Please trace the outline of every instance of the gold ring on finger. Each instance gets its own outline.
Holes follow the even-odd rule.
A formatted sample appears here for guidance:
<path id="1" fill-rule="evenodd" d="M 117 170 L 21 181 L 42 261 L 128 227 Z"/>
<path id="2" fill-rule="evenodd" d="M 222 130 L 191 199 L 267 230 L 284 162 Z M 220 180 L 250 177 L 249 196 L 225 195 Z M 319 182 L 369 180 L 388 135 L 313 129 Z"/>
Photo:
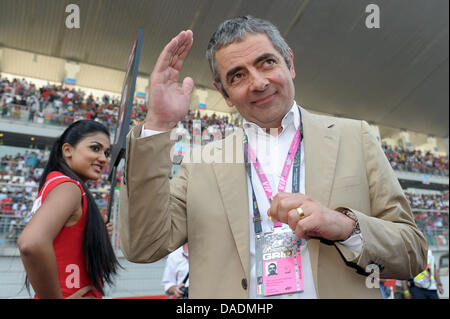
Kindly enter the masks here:
<path id="1" fill-rule="evenodd" d="M 305 215 L 303 209 L 300 207 L 299 207 L 296 209 L 299 215 L 300 219 L 306 218 L 305 217 Z"/>

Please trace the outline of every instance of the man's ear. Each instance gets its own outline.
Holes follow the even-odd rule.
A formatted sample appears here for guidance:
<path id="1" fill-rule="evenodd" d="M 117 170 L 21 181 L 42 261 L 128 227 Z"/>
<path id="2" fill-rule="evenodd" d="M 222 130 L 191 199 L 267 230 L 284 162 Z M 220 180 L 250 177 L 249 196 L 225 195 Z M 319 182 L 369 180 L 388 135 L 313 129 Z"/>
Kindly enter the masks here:
<path id="1" fill-rule="evenodd" d="M 296 73 L 295 74 L 294 57 L 293 52 L 290 47 L 289 49 L 290 57 L 289 56 L 290 62 L 290 68 L 289 68 L 291 75 L 292 79 L 295 79 Z"/>
<path id="2" fill-rule="evenodd" d="M 234 105 L 229 98 L 227 94 L 224 92 L 216 81 L 214 81 L 213 84 L 217 91 L 222 95 L 226 102 L 229 107 L 233 107 Z"/>

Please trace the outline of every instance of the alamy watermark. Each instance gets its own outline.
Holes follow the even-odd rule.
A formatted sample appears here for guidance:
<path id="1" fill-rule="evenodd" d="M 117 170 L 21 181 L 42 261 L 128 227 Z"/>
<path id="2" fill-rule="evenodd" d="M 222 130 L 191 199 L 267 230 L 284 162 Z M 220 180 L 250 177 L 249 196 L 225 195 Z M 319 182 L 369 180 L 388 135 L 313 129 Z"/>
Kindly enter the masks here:
<path id="1" fill-rule="evenodd" d="M 65 23 L 66 27 L 70 29 L 79 29 L 80 27 L 80 9 L 78 5 L 76 4 L 70 4 L 66 6 L 65 12 L 70 14 L 66 17 Z"/>
<path id="2" fill-rule="evenodd" d="M 78 265 L 74 264 L 70 264 L 66 266 L 65 272 L 68 273 L 65 283 L 67 288 L 80 288 L 80 269 Z"/>
<path id="3" fill-rule="evenodd" d="M 378 5 L 374 4 L 370 4 L 366 6 L 365 12 L 370 14 L 366 17 L 365 23 L 366 27 L 370 29 L 375 28 L 377 29 L 380 28 L 380 9 Z"/>
<path id="4" fill-rule="evenodd" d="M 171 160 L 176 163 L 179 162 L 176 158 L 183 158 L 184 163 L 198 164 L 202 163 L 206 164 L 219 163 L 244 163 L 244 157 L 243 142 L 244 134 L 231 134 L 235 132 L 224 132 L 218 128 L 208 132 L 208 129 L 204 130 L 202 136 L 201 124 L 200 120 L 193 120 L 192 131 L 188 133 L 186 129 L 180 133 L 179 128 L 175 128 L 170 131 L 170 140 L 177 142 L 172 146 L 170 153 Z M 259 154 L 262 152 L 265 154 L 276 154 L 281 151 L 280 144 L 280 140 L 278 132 L 279 128 L 271 128 L 264 134 L 258 131 L 263 130 L 255 127 L 247 127 L 245 133 L 249 136 L 251 147 L 255 154 Z M 249 155 L 249 161 L 253 163 L 256 159 Z"/>
<path id="5" fill-rule="evenodd" d="M 67 28 L 72 29 L 76 28 L 76 29 L 80 28 L 80 7 L 76 4 L 70 4 L 66 6 L 65 11 L 67 13 L 69 13 L 65 20 L 65 24 Z M 366 6 L 365 12 L 370 14 L 365 18 L 365 23 L 366 27 L 370 29 L 375 28 L 380 28 L 380 7 L 376 4 L 370 4 Z"/>
<path id="6" fill-rule="evenodd" d="M 365 284 L 367 288 L 379 288 L 380 286 L 380 269 L 378 265 L 374 264 L 369 264 L 366 268 L 366 273 L 370 274 L 366 277 L 366 279 Z"/>

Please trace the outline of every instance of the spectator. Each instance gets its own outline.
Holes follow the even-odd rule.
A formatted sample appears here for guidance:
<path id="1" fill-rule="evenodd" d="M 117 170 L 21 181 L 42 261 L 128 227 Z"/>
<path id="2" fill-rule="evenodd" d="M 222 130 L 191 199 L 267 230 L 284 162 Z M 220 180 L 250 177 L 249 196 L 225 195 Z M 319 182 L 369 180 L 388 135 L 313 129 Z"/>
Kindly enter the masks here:
<path id="1" fill-rule="evenodd" d="M 37 157 L 36 152 L 33 151 L 28 157 L 26 161 L 26 165 L 29 167 L 35 168 L 37 165 L 38 158 Z"/>
<path id="2" fill-rule="evenodd" d="M 162 281 L 165 293 L 170 297 L 174 296 L 178 298 L 186 297 L 185 294 L 186 289 L 189 285 L 188 279 L 189 271 L 189 253 L 188 242 L 183 245 L 169 255 L 167 259 Z"/>
<path id="3" fill-rule="evenodd" d="M 406 299 L 439 299 L 438 292 L 443 295 L 443 286 L 440 280 L 439 271 L 436 265 L 434 257 L 432 254 L 431 250 L 428 250 L 427 268 L 421 273 L 414 278 L 410 280 L 403 282 L 404 294 Z"/>
<path id="4" fill-rule="evenodd" d="M 31 195 L 33 189 L 37 187 L 37 183 L 33 180 L 33 177 L 29 176 L 24 184 L 28 186 L 25 189 L 25 193 L 26 191 L 27 196 Z"/>
<path id="5" fill-rule="evenodd" d="M 1 213 L 0 217 L 0 233 L 4 233 L 8 230 L 11 214 L 12 216 L 12 204 L 13 206 L 12 192 L 8 189 L 6 197 L 3 198 L 0 203 L 0 209 Z"/>

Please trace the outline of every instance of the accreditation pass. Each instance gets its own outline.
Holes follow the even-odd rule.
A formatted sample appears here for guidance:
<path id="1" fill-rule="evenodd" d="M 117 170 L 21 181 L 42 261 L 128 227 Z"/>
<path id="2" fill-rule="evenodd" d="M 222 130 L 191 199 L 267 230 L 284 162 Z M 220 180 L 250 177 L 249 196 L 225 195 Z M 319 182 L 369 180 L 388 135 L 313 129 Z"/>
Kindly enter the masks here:
<path id="1" fill-rule="evenodd" d="M 271 232 L 265 233 L 263 237 L 262 254 L 261 267 L 257 267 L 264 273 L 258 275 L 258 281 L 257 294 L 267 296 L 302 292 L 304 289 L 301 256 L 301 249 L 304 244 L 304 240 L 297 238 L 290 228 L 277 227 Z"/>

